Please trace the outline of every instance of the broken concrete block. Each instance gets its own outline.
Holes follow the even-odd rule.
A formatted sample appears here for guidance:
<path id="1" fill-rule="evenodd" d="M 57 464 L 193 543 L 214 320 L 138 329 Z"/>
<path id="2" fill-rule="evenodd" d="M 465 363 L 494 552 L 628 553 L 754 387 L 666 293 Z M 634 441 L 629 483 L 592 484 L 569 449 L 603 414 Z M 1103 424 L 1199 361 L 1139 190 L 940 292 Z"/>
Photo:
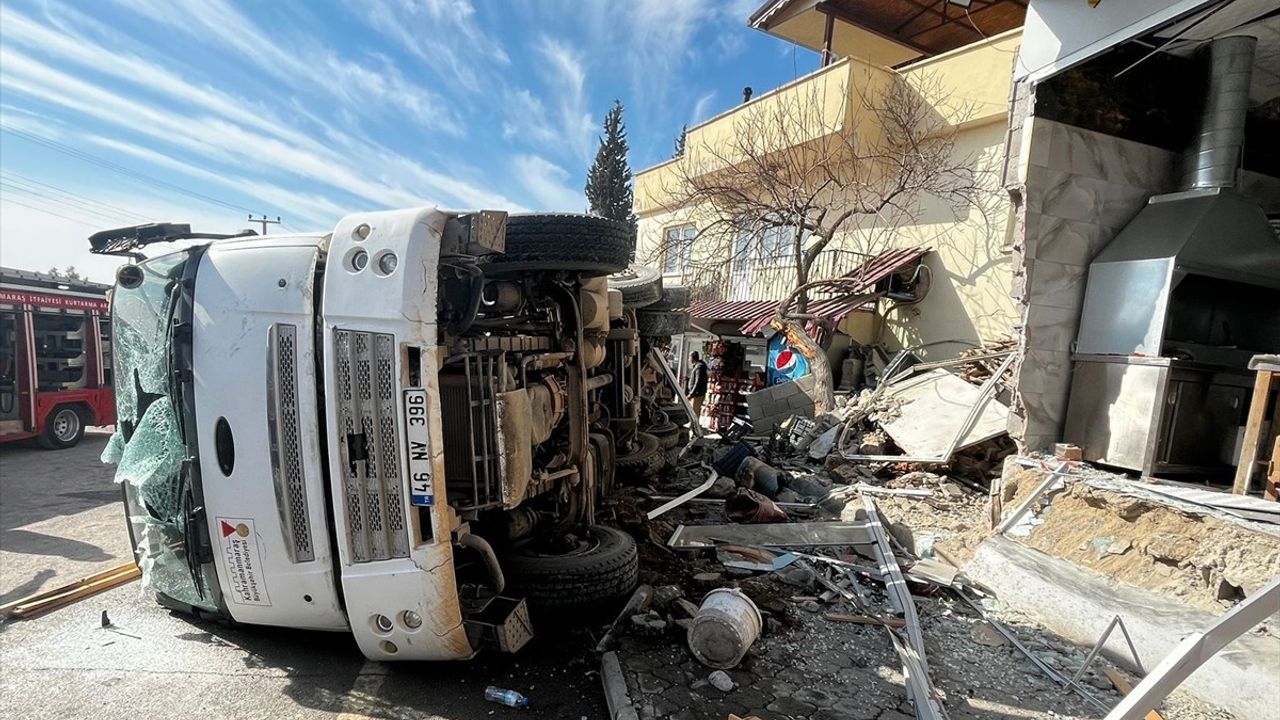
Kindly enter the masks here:
<path id="1" fill-rule="evenodd" d="M 971 630 L 971 638 L 977 644 L 989 647 L 997 647 L 1005 644 L 1006 640 L 990 623 L 983 621 L 974 624 Z"/>
<path id="2" fill-rule="evenodd" d="M 672 612 L 690 619 L 696 614 L 699 606 L 684 598 L 677 598 L 672 608 Z"/>
<path id="3" fill-rule="evenodd" d="M 801 565 L 793 565 L 777 572 L 776 576 L 785 583 L 800 588 L 809 588 L 816 580 L 816 573 L 811 568 Z"/>
<path id="4" fill-rule="evenodd" d="M 1053 447 L 1053 454 L 1057 457 L 1065 460 L 1078 461 L 1083 460 L 1083 451 L 1081 447 L 1070 443 L 1056 443 Z"/>

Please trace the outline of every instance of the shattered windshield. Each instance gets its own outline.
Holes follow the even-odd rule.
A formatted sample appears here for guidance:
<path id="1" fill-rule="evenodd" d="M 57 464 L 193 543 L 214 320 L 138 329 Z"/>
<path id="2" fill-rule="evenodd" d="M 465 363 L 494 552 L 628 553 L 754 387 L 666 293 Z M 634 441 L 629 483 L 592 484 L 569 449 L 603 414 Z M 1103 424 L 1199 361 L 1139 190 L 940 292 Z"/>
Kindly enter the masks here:
<path id="1" fill-rule="evenodd" d="M 196 525 L 188 469 L 183 466 L 187 455 L 171 363 L 171 329 L 177 292 L 189 254 L 181 251 L 139 264 L 143 280 L 134 287 L 115 286 L 112 301 L 113 342 L 118 380 L 116 384 L 117 429 L 103 453 L 102 461 L 116 465 L 115 482 L 124 483 L 129 513 L 144 581 L 154 590 L 177 601 L 210 610 L 217 610 L 194 552 Z"/>

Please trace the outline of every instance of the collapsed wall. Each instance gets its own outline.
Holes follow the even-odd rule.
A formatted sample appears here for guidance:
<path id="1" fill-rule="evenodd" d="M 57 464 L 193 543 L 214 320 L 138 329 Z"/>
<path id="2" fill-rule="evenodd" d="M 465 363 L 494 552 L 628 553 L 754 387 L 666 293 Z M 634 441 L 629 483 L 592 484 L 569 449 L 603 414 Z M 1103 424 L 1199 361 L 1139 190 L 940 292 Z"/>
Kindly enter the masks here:
<path id="1" fill-rule="evenodd" d="M 1134 480 L 1081 466 L 1054 484 L 1005 534 L 992 536 L 980 545 L 964 571 L 972 580 L 990 588 L 1003 601 L 1085 648 L 1095 644 L 1115 616 L 1122 618 L 1143 663 L 1140 670 L 1121 634 L 1114 632 L 1103 648 L 1104 655 L 1129 670 L 1150 671 L 1186 637 L 1209 628 L 1218 616 L 1280 575 L 1280 525 L 1249 520 L 1225 511 L 1164 496 Z M 1280 613 L 1233 642 L 1188 678 L 1183 689 L 1242 718 L 1271 718 L 1280 698 L 1280 638 L 1274 630 Z M 1048 466 L 1024 467 L 1025 458 L 1010 457 L 991 498 L 1008 513 L 1023 503 L 1052 473 Z"/>
<path id="2" fill-rule="evenodd" d="M 1038 523 L 1020 541 L 1032 548 L 1111 578 L 1198 608 L 1221 612 L 1280 575 L 1280 526 L 1246 521 L 1206 509 L 1198 510 L 1172 501 L 1143 496 L 1131 480 L 1113 480 L 1100 472 L 1094 477 L 1068 481 L 1038 516 Z M 1001 493 L 1006 508 L 1016 506 L 1047 476 L 1043 470 L 1024 468 L 1011 461 L 1003 473 Z"/>

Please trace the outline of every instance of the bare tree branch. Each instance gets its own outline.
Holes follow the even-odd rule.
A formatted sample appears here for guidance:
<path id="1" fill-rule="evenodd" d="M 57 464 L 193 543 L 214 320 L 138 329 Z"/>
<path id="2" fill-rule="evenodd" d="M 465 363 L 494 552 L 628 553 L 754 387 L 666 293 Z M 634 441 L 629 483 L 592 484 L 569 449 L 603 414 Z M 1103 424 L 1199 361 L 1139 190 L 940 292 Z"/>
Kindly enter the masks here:
<path id="1" fill-rule="evenodd" d="M 824 97 L 826 83 L 810 82 L 753 102 L 735 113 L 732 131 L 704 140 L 705 133 L 690 137 L 683 156 L 675 162 L 661 190 L 664 209 L 683 213 L 697 228 L 687 266 L 681 269 L 699 298 L 724 298 L 732 295 L 731 280 L 778 268 L 790 274 L 794 313 L 805 314 L 810 301 L 810 289 L 831 289 L 816 282 L 841 274 L 888 247 L 902 226 L 920 222 L 922 202 L 931 197 L 960 216 L 982 207 L 983 187 L 975 158 L 956 156 L 957 120 L 967 115 L 933 79 L 889 74 L 878 81 L 839 88 L 840 98 Z M 670 252 L 665 237 L 650 262 Z"/>

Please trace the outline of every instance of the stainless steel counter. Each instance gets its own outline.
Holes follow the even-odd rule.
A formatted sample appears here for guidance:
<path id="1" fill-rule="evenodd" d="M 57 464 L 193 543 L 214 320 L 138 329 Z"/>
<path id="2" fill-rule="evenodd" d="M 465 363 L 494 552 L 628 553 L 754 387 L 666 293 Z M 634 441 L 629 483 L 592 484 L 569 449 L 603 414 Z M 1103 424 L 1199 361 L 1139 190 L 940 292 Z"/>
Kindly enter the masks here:
<path id="1" fill-rule="evenodd" d="M 1164 357 L 1096 355 L 1075 355 L 1073 377 L 1063 440 L 1082 446 L 1085 460 L 1151 474 L 1222 471 L 1236 462 L 1237 440 L 1247 406 L 1252 378 L 1246 370 L 1200 364 Z"/>

